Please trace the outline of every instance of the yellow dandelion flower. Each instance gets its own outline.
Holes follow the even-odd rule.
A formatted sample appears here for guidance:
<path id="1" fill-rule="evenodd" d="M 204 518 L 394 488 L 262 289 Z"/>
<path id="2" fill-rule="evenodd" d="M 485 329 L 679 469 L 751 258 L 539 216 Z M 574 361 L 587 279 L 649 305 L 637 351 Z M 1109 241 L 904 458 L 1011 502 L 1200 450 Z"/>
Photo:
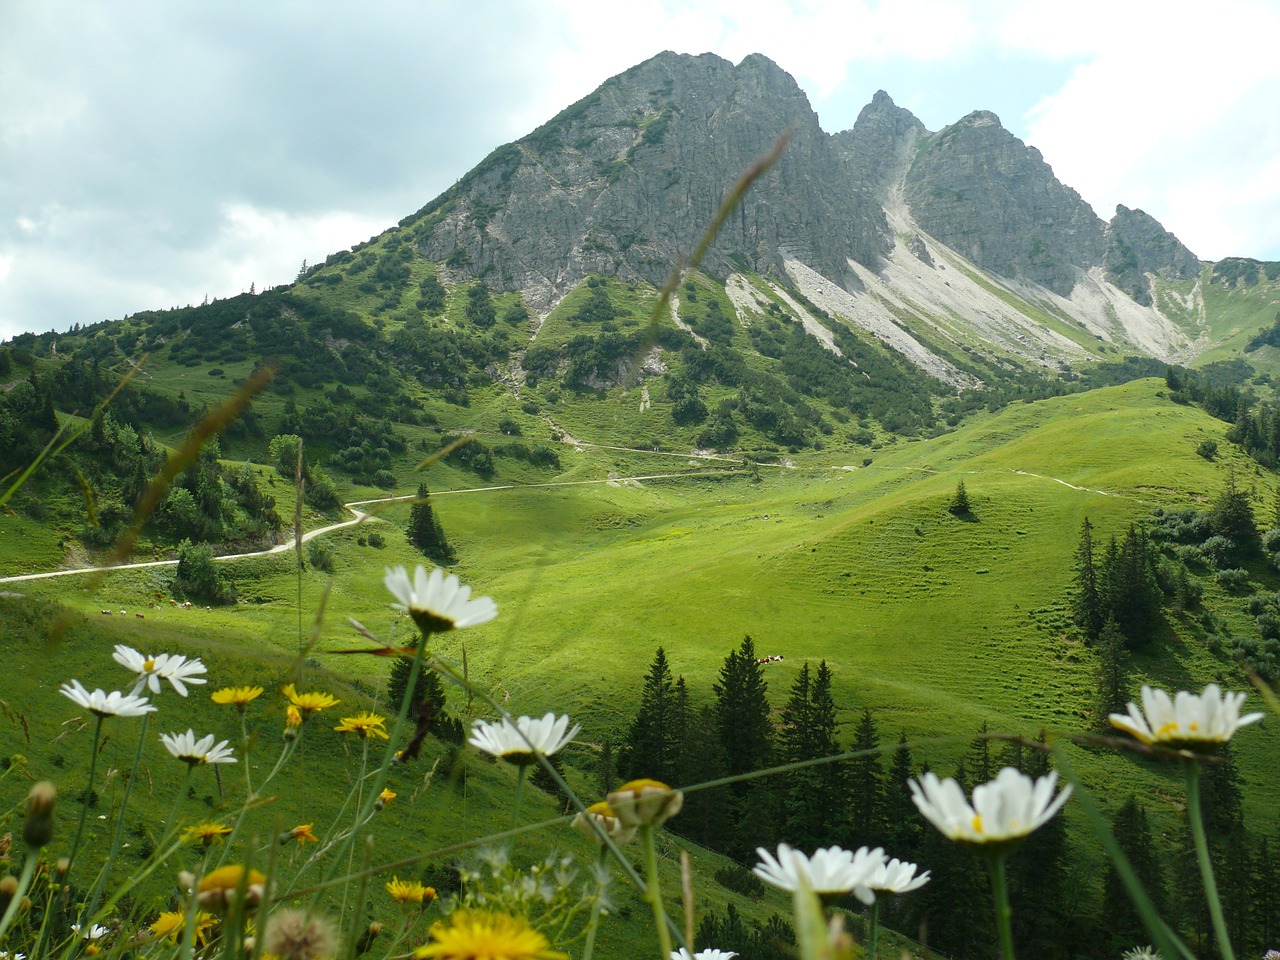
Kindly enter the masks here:
<path id="1" fill-rule="evenodd" d="M 303 718 L 301 713 L 296 706 L 291 705 L 287 708 L 286 715 L 286 728 L 295 730 L 302 725 Z"/>
<path id="2" fill-rule="evenodd" d="M 379 801 L 384 805 L 394 800 L 398 795 L 397 793 L 389 788 L 384 788 L 379 795 Z"/>
<path id="3" fill-rule="evenodd" d="M 436 893 L 434 888 L 428 887 L 417 881 L 400 881 L 396 876 L 385 884 L 388 894 L 395 900 L 408 904 L 426 904 L 435 899 Z"/>
<path id="4" fill-rule="evenodd" d="M 386 718 L 368 711 L 364 711 L 354 716 L 342 718 L 339 725 L 334 728 L 337 732 L 353 732 L 367 739 L 371 737 L 379 737 L 383 739 L 389 739 L 389 735 L 385 729 Z"/>
<path id="5" fill-rule="evenodd" d="M 206 822 L 193 825 L 184 829 L 182 836 L 183 842 L 201 842 L 204 846 L 208 846 L 232 832 L 230 827 L 218 822 Z"/>
<path id="6" fill-rule="evenodd" d="M 231 705 L 243 712 L 249 703 L 264 692 L 264 688 L 257 686 L 245 686 L 241 687 L 229 687 L 220 689 L 211 693 L 211 700 L 220 705 Z"/>
<path id="7" fill-rule="evenodd" d="M 301 844 L 308 842 L 319 842 L 312 830 L 314 824 L 309 823 L 298 825 L 281 835 L 281 843 L 287 843 L 292 840 L 296 840 Z"/>
<path id="8" fill-rule="evenodd" d="M 170 942 L 176 942 L 181 934 L 185 924 L 185 913 L 181 911 L 162 911 L 150 927 L 154 939 L 169 938 Z M 218 923 L 216 917 L 206 911 L 197 911 L 195 918 L 195 943 L 202 946 L 206 940 L 206 932 Z"/>
<path id="9" fill-rule="evenodd" d="M 296 692 L 295 685 L 291 683 L 282 688 L 283 694 L 297 710 L 301 711 L 304 715 L 334 706 L 340 702 L 330 694 L 316 691 L 301 693 Z"/>
<path id="10" fill-rule="evenodd" d="M 528 960 L 568 960 L 568 954 L 553 950 L 545 936 L 530 926 L 525 919 L 504 914 L 476 911 L 458 910 L 450 917 L 450 924 L 436 923 L 431 930 L 433 942 L 416 949 L 413 954 L 415 960 Z"/>

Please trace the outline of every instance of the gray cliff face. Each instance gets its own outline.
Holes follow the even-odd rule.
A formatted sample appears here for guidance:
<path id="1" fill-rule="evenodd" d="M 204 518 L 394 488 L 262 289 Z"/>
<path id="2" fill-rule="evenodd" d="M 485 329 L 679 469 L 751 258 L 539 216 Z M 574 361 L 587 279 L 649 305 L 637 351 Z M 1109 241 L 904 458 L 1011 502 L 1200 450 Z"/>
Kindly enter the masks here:
<path id="1" fill-rule="evenodd" d="M 997 117 L 988 111 L 975 112 L 923 142 L 906 180 L 906 196 L 915 219 L 924 230 L 980 266 L 1002 276 L 1034 281 L 1061 295 L 1070 295 L 1079 271 L 1101 263 L 1105 249 L 1104 224 L 1076 192 L 1060 183 L 1035 149 L 1025 145 L 1001 126 Z"/>
<path id="2" fill-rule="evenodd" d="M 852 129 L 835 134 L 833 138 L 838 152 L 847 165 L 852 185 L 856 188 L 868 191 L 881 203 L 887 202 L 891 191 L 907 171 L 920 141 L 929 135 L 927 129 L 910 111 L 896 106 L 886 91 L 878 91 L 870 102 L 860 113 Z"/>
<path id="3" fill-rule="evenodd" d="M 594 271 L 661 282 L 679 255 L 691 252 L 733 182 L 790 127 L 791 145 L 724 226 L 703 267 L 721 276 L 741 268 L 781 276 L 783 259 L 798 258 L 838 283 L 854 283 L 846 258 L 875 266 L 888 246 L 888 230 L 879 204 L 863 191 L 849 189 L 845 165 L 795 80 L 767 59 L 755 54 L 736 66 L 714 55 L 688 56 L 664 53 L 618 76 L 517 143 L 501 148 L 448 194 L 415 217 L 422 254 L 431 259 L 449 258 L 475 276 L 487 272 L 502 287 L 530 290 L 533 301 L 548 301 Z"/>
<path id="4" fill-rule="evenodd" d="M 1107 243 L 1104 264 L 1108 279 L 1137 302 L 1148 305 L 1152 302 L 1149 274 L 1155 274 L 1166 279 L 1192 279 L 1199 275 L 1202 263 L 1195 255 L 1157 221 L 1142 210 L 1133 210 L 1118 204 L 1115 215 L 1106 228 Z"/>
<path id="5" fill-rule="evenodd" d="M 995 115 L 981 110 L 934 134 L 881 90 L 863 110 L 851 130 L 828 136 L 794 78 L 761 55 L 752 55 L 736 65 L 711 54 L 688 56 L 667 52 L 620 74 L 522 139 L 499 148 L 443 195 L 403 222 L 425 258 L 446 262 L 456 279 L 483 276 L 493 288 L 522 291 L 531 305 L 544 308 L 593 272 L 661 283 L 679 257 L 691 252 L 732 184 L 790 128 L 791 143 L 776 165 L 761 177 L 725 225 L 702 266 L 714 275 L 747 269 L 781 278 L 786 260 L 795 258 L 850 291 L 858 285 L 849 260 L 878 271 L 893 242 L 884 209 L 908 209 L 921 229 L 991 273 L 1037 283 L 1068 296 L 1082 272 L 1101 266 L 1130 295 L 1149 303 L 1147 273 L 1192 277 L 1200 265 L 1193 255 L 1148 215 L 1121 207 L 1110 226 L 1104 224 L 1078 194 L 1058 181 L 1039 153 L 1004 129 Z M 910 249 L 930 263 L 923 240 L 916 236 Z"/>

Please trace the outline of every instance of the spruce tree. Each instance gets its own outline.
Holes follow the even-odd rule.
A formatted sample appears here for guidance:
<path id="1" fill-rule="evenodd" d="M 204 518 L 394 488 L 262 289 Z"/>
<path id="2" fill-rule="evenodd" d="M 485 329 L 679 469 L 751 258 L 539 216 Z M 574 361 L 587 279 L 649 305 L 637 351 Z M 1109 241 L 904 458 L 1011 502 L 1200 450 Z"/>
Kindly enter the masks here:
<path id="1" fill-rule="evenodd" d="M 1124 638 L 1114 620 L 1109 616 L 1098 639 L 1098 652 L 1099 660 L 1092 709 L 1094 727 L 1099 732 L 1107 732 L 1112 729 L 1109 720 L 1111 713 L 1125 713 L 1129 699 L 1128 693 L 1129 683 Z"/>
<path id="2" fill-rule="evenodd" d="M 1113 818 L 1112 828 L 1115 839 L 1158 913 L 1163 916 L 1167 906 L 1167 893 L 1164 875 L 1145 811 L 1131 794 Z M 1103 885 L 1103 901 L 1107 906 L 1106 912 L 1110 941 L 1110 950 L 1113 954 L 1149 939 L 1145 927 L 1114 865 L 1108 863 Z"/>
<path id="3" fill-rule="evenodd" d="M 767 695 L 767 684 L 757 657 L 752 637 L 747 635 L 737 650 L 730 653 L 723 663 L 718 680 L 713 686 L 718 737 L 722 746 L 729 775 L 738 775 L 767 767 L 771 761 L 773 732 Z"/>
<path id="4" fill-rule="evenodd" d="M 1232 541 L 1236 548 L 1236 558 L 1242 560 L 1257 556 L 1261 551 L 1261 540 L 1252 506 L 1252 498 L 1248 492 L 1237 487 L 1232 471 L 1222 492 L 1214 502 L 1209 514 L 1210 526 L 1214 534 L 1222 536 Z"/>
<path id="5" fill-rule="evenodd" d="M 818 673 L 818 681 L 812 681 L 809 665 L 806 660 L 793 685 L 789 698 L 782 711 L 779 735 L 779 761 L 786 763 L 800 762 L 833 755 L 839 751 L 834 738 L 835 725 L 834 706 L 830 697 L 830 672 L 823 661 Z M 809 849 L 833 843 L 842 838 L 833 835 L 831 812 L 840 802 L 838 775 L 834 770 L 835 763 L 807 767 L 786 774 L 782 781 L 784 798 L 782 815 L 783 833 L 798 848 Z"/>
<path id="6" fill-rule="evenodd" d="M 628 731 L 619 760 L 619 767 L 625 779 L 648 778 L 671 784 L 675 770 L 676 750 L 675 730 L 672 725 L 675 689 L 674 680 L 663 647 L 659 646 L 644 681 L 638 711 Z"/>
<path id="7" fill-rule="evenodd" d="M 1089 641 L 1095 641 L 1100 635 L 1105 619 L 1094 560 L 1094 550 L 1091 524 L 1087 516 L 1082 525 L 1079 543 L 1075 554 L 1076 564 L 1075 591 L 1072 601 L 1073 612 L 1076 624 Z"/>
<path id="8" fill-rule="evenodd" d="M 455 563 L 456 555 L 445 534 L 434 512 L 429 500 L 430 495 L 425 483 L 420 483 L 415 500 L 411 506 L 407 532 L 409 540 L 428 558 L 441 565 Z"/>
<path id="9" fill-rule="evenodd" d="M 856 726 L 850 752 L 864 752 L 863 756 L 854 757 L 847 763 L 849 845 L 854 848 L 862 845 L 877 846 L 883 842 L 883 773 L 879 751 L 879 736 L 874 719 L 869 709 L 865 708 Z"/>
<path id="10" fill-rule="evenodd" d="M 951 502 L 948 507 L 948 511 L 958 517 L 967 517 L 972 516 L 972 505 L 964 481 L 960 480 L 957 484 L 955 492 Z"/>
<path id="11" fill-rule="evenodd" d="M 912 800 L 908 782 L 914 775 L 913 760 L 907 736 L 904 730 L 900 735 L 897 746 L 891 758 L 888 772 L 884 782 L 883 807 L 886 827 L 885 844 L 889 855 L 905 860 L 914 860 L 922 833 L 923 823 Z"/>

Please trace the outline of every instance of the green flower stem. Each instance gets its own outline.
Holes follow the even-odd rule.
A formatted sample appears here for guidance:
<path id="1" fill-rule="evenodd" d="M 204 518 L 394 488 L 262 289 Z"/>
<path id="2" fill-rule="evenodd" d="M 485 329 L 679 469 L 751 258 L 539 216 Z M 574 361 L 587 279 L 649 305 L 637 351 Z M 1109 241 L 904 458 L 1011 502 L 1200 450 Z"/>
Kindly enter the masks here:
<path id="1" fill-rule="evenodd" d="M 35 848 L 28 848 L 27 855 L 17 889 L 14 894 L 3 916 L 0 920 L 0 943 L 4 942 L 8 931 L 30 886 L 39 857 L 39 850 Z"/>
<path id="2" fill-rule="evenodd" d="M 1235 960 L 1227 930 L 1210 858 L 1202 817 L 1200 791 L 1200 767 L 1196 760 L 1185 760 L 1184 765 L 1188 803 L 1187 813 L 1216 938 L 1223 960 Z"/>
<path id="3" fill-rule="evenodd" d="M 605 889 L 604 872 L 610 857 L 610 850 L 603 845 L 599 852 L 598 862 L 597 866 L 599 886 L 595 900 L 592 905 L 583 950 L 582 960 L 592 960 L 595 940 L 601 915 Z"/>
<path id="4" fill-rule="evenodd" d="M 100 734 L 104 718 L 101 714 L 97 716 L 93 740 L 93 745 L 86 792 L 76 832 L 68 859 L 68 877 L 79 848 L 87 816 L 87 812 L 93 795 L 93 784 L 100 739 Z"/>
<path id="5" fill-rule="evenodd" d="M 427 630 L 420 628 L 422 637 L 415 654 L 405 688 L 400 709 L 392 727 L 383 761 L 377 770 L 368 797 L 356 820 L 357 826 L 366 823 L 375 811 L 374 807 L 385 784 L 389 769 L 394 761 L 401 732 L 405 725 L 431 633 Z M 346 848 L 331 860 L 331 864 L 323 877 L 324 881 L 332 880 L 345 858 Z M 357 834 L 354 829 L 346 839 L 345 844 L 349 847 Z"/>
<path id="6" fill-rule="evenodd" d="M 877 960 L 878 944 L 878 917 L 879 897 L 869 906 L 868 920 L 868 938 L 867 957 L 871 960 Z"/>
<path id="7" fill-rule="evenodd" d="M 246 800 L 239 813 L 231 833 L 224 844 L 222 853 L 216 866 L 224 865 L 249 811 L 253 806 L 261 792 L 283 767 L 285 763 L 295 750 L 302 734 L 300 729 L 297 737 L 291 740 L 286 740 L 279 756 L 273 768 L 260 785 L 257 793 L 251 792 L 247 793 Z M 247 752 L 244 766 L 248 766 Z"/>
<path id="8" fill-rule="evenodd" d="M 516 828 L 518 821 L 518 817 L 523 795 L 523 790 L 528 768 L 526 764 L 521 764 L 518 768 L 517 782 L 515 788 L 511 825 L 511 829 Z"/>
<path id="9" fill-rule="evenodd" d="M 109 852 L 107 857 L 106 864 L 88 900 L 91 906 L 96 906 L 112 866 L 118 854 L 125 826 L 125 816 L 132 789 L 140 764 L 151 715 L 149 711 L 143 715 L 142 723 L 132 767 L 126 781 Z M 92 918 L 92 909 L 86 916 Z"/>
<path id="10" fill-rule="evenodd" d="M 638 828 L 644 850 L 647 875 L 645 897 L 650 903 L 652 909 L 659 942 L 660 960 L 669 960 L 672 951 L 671 940 L 661 896 L 657 864 L 655 836 L 655 827 L 649 823 Z"/>
<path id="11" fill-rule="evenodd" d="M 1009 901 L 1004 860 L 1005 853 L 991 853 L 988 859 L 992 882 L 993 897 L 995 902 L 996 921 L 1003 960 L 1014 960 L 1011 919 L 1012 913 Z"/>

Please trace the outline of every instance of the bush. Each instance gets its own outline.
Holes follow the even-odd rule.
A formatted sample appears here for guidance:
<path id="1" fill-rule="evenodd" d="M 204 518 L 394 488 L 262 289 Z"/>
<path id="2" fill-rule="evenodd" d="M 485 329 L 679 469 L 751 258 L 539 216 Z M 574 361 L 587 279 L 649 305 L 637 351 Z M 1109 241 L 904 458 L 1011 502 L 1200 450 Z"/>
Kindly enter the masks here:
<path id="1" fill-rule="evenodd" d="M 313 567 L 326 573 L 333 574 L 335 566 L 333 555 L 330 549 L 318 539 L 313 539 L 307 543 L 306 552 L 308 561 Z"/>
<path id="2" fill-rule="evenodd" d="M 372 532 L 367 536 L 367 542 L 370 547 L 377 549 L 382 549 L 386 546 L 384 537 L 380 533 Z"/>
<path id="3" fill-rule="evenodd" d="M 1215 535 L 1204 541 L 1200 549 L 1207 562 L 1220 569 L 1225 567 L 1234 557 L 1236 550 L 1236 546 L 1234 542 L 1226 537 L 1219 535 Z"/>
<path id="4" fill-rule="evenodd" d="M 1223 589 L 1233 593 L 1242 593 L 1249 589 L 1250 585 L 1248 572 L 1242 568 L 1221 570 L 1217 576 L 1217 582 Z"/>
<path id="5" fill-rule="evenodd" d="M 714 874 L 715 880 L 727 889 L 753 900 L 761 900 L 766 892 L 765 884 L 752 871 L 738 864 L 733 864 L 716 870 Z"/>
<path id="6" fill-rule="evenodd" d="M 225 580 L 215 562 L 212 549 L 204 544 L 194 544 L 189 540 L 183 540 L 178 546 L 178 564 L 171 586 L 174 593 L 182 598 L 203 600 L 210 603 L 226 604 L 235 602 L 236 594 L 235 587 Z"/>
<path id="7" fill-rule="evenodd" d="M 1213 440 L 1205 440 L 1198 445 L 1195 452 L 1200 456 L 1209 461 L 1214 461 L 1218 452 L 1218 444 Z"/>

